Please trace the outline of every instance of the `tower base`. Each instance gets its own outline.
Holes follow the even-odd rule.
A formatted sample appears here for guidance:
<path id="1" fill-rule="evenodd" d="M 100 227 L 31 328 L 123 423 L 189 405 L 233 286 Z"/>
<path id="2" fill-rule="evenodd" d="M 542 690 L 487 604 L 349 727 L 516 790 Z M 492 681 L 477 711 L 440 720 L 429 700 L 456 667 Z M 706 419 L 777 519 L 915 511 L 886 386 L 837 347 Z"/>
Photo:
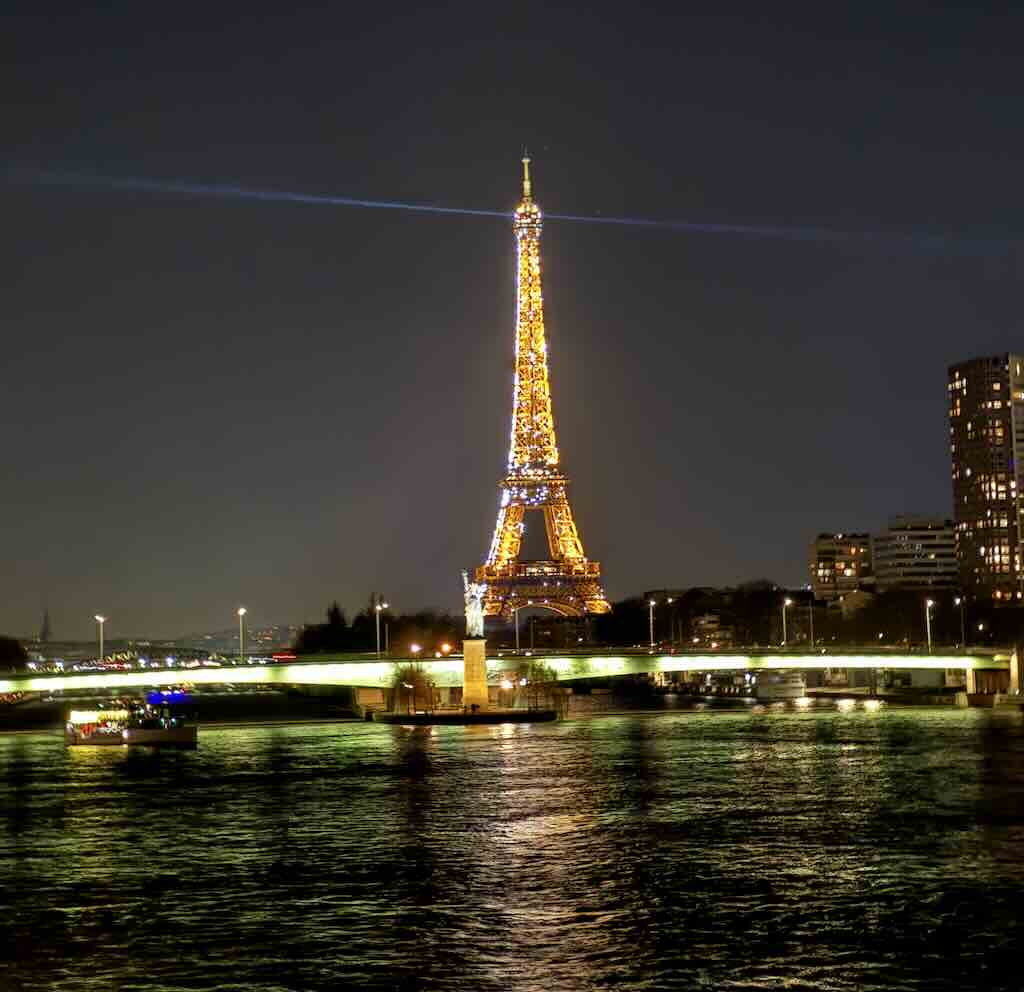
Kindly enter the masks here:
<path id="1" fill-rule="evenodd" d="M 485 638 L 470 638 L 463 641 L 464 674 L 463 679 L 463 706 L 467 708 L 475 707 L 479 710 L 487 709 L 489 702 L 487 680 Z"/>

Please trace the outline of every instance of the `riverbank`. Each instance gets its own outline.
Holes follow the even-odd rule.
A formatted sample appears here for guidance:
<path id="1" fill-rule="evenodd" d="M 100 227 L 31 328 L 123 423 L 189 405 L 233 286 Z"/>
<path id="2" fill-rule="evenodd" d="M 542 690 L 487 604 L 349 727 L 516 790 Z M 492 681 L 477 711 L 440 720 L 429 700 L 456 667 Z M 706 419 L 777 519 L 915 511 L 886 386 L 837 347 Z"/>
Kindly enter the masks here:
<path id="1" fill-rule="evenodd" d="M 887 694 L 871 697 L 865 694 L 817 694 L 804 700 L 771 703 L 740 696 L 697 696 L 666 694 L 643 694 L 615 697 L 576 696 L 563 719 L 573 721 L 605 716 L 676 714 L 683 712 L 738 712 L 756 710 L 808 710 L 858 708 L 882 705 L 888 708 L 949 709 L 955 701 L 951 698 L 925 697 L 918 695 Z M 325 724 L 362 720 L 344 697 L 263 691 L 230 693 L 198 693 L 194 696 L 200 724 L 210 727 L 261 727 Z M 60 733 L 67 709 L 96 705 L 96 698 L 78 699 L 64 697 L 32 701 L 5 707 L 0 712 L 0 733 Z M 438 718 L 437 723 L 449 722 Z"/>

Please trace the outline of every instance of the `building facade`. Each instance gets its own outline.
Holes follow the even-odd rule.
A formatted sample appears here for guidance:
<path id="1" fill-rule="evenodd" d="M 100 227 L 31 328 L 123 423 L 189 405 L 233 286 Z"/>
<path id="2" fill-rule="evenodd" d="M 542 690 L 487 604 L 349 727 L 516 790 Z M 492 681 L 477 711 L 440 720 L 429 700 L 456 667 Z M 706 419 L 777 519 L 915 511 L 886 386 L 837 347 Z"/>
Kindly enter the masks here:
<path id="1" fill-rule="evenodd" d="M 863 533 L 821 533 L 810 545 L 809 566 L 812 588 L 817 599 L 831 601 L 873 582 L 873 572 L 870 535 Z"/>
<path id="2" fill-rule="evenodd" d="M 931 590 L 954 589 L 959 588 L 959 571 L 956 550 L 956 535 L 953 521 L 939 517 L 916 515 L 904 515 L 891 518 L 885 531 L 872 537 L 872 559 L 877 590 L 881 592 L 896 588 Z"/>
<path id="3" fill-rule="evenodd" d="M 992 357 L 971 359 L 949 367 L 948 384 L 952 481 L 958 565 L 961 587 L 970 598 L 996 605 L 1020 604 L 1022 597 L 1020 494 L 1024 479 L 1021 469 L 1024 458 L 1024 355 L 1003 354 Z"/>
<path id="4" fill-rule="evenodd" d="M 702 613 L 692 618 L 690 622 L 690 647 L 707 647 L 712 649 L 725 648 L 731 648 L 735 641 L 735 633 L 733 627 L 723 622 L 723 617 L 721 611 Z"/>

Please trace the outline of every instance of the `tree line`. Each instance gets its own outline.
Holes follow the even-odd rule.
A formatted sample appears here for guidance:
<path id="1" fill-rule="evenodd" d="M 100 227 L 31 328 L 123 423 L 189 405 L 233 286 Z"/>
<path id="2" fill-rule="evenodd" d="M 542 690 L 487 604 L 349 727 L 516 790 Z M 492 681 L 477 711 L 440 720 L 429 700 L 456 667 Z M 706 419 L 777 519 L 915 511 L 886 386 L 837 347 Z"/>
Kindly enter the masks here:
<path id="1" fill-rule="evenodd" d="M 787 611 L 787 642 L 792 646 L 810 643 L 812 602 L 815 645 L 920 645 L 926 642 L 924 591 L 894 589 L 869 598 L 862 608 L 844 616 L 839 608 L 814 600 L 808 590 L 786 590 L 765 579 L 725 589 L 699 587 L 681 592 L 671 603 L 658 599 L 654 613 L 654 640 L 661 645 L 692 646 L 697 617 L 714 614 L 734 646 L 766 646 L 782 642 L 781 606 L 787 597 L 793 601 Z M 521 619 L 521 647 L 543 650 L 591 645 L 618 647 L 646 645 L 650 637 L 650 608 L 648 599 L 638 596 L 614 602 L 610 613 L 581 620 L 551 616 L 536 616 L 536 637 L 528 633 L 530 620 Z M 931 634 L 935 645 L 959 644 L 963 635 L 969 645 L 1016 643 L 1024 633 L 1024 609 L 966 604 L 962 614 L 952 592 L 932 593 Z M 400 615 L 382 607 L 380 614 L 380 649 L 396 656 L 409 657 L 412 645 L 420 645 L 421 657 L 431 657 L 446 645 L 453 651 L 460 651 L 465 619 L 445 612 L 425 610 Z M 350 621 L 336 601 L 327 609 L 325 623 L 306 625 L 293 646 L 297 654 L 374 652 L 376 648 L 378 597 L 372 596 L 367 606 Z M 512 645 L 511 624 L 488 619 L 488 637 L 494 647 Z"/>
<path id="2" fill-rule="evenodd" d="M 404 656 L 411 654 L 413 645 L 418 645 L 424 657 L 440 652 L 460 650 L 465 621 L 446 612 L 422 610 L 406 614 L 396 614 L 383 607 L 378 611 L 379 598 L 373 594 L 367 607 L 356 614 L 350 623 L 336 600 L 327 608 L 325 623 L 305 625 L 294 643 L 293 650 L 298 654 L 373 652 L 377 649 L 378 613 L 379 611 L 380 650 Z"/>
<path id="3" fill-rule="evenodd" d="M 932 642 L 937 645 L 975 645 L 1012 644 L 1024 638 L 1024 608 L 972 603 L 956 604 L 958 594 L 949 590 L 933 592 L 895 588 L 866 598 L 860 608 L 843 612 L 838 603 L 829 606 L 806 590 L 786 590 L 764 579 L 727 589 L 693 588 L 673 598 L 672 604 L 657 599 L 654 614 L 654 641 L 685 646 L 693 640 L 696 618 L 709 614 L 715 615 L 735 646 L 774 645 L 782 640 L 782 606 L 785 599 L 792 600 L 787 610 L 787 642 L 792 645 L 811 643 L 812 608 L 814 645 L 923 645 L 927 639 L 925 600 L 933 600 L 930 614 Z M 650 636 L 649 601 L 639 596 L 613 603 L 611 613 L 591 619 L 594 642 L 612 647 L 647 644 Z"/>
<path id="4" fill-rule="evenodd" d="M 23 667 L 28 660 L 28 656 L 20 642 L 14 638 L 6 636 L 0 636 L 0 667 L 14 669 Z"/>

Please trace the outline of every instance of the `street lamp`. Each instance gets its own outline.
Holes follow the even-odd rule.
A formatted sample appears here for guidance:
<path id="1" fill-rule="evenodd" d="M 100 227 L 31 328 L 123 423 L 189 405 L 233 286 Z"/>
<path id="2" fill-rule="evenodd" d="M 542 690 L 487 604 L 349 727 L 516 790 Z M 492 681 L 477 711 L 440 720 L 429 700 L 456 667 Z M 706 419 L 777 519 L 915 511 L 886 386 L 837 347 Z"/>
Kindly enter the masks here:
<path id="1" fill-rule="evenodd" d="M 655 601 L 653 598 L 649 600 L 649 632 L 650 648 L 653 650 L 655 646 L 654 635 L 654 613 Z"/>
<path id="2" fill-rule="evenodd" d="M 675 634 L 675 615 L 674 611 L 669 611 L 670 627 L 670 635 L 669 639 L 670 643 L 670 650 L 674 650 Z M 666 601 L 666 605 L 671 605 L 675 602 L 673 597 L 668 597 Z"/>
<path id="3" fill-rule="evenodd" d="M 961 631 L 961 647 L 962 649 L 966 647 L 964 609 L 964 597 L 960 596 L 954 597 L 954 603 L 958 606 L 960 611 Z"/>
<path id="4" fill-rule="evenodd" d="M 247 612 L 246 607 L 239 607 L 237 613 L 239 624 L 239 664 L 243 663 L 244 659 L 244 618 Z"/>
<path id="5" fill-rule="evenodd" d="M 932 638 L 930 617 L 931 609 L 935 604 L 933 600 L 929 598 L 925 600 L 925 608 L 926 628 L 928 653 L 932 654 Z"/>
<path id="6" fill-rule="evenodd" d="M 104 624 L 107 618 L 97 614 L 94 618 L 98 625 L 98 637 L 99 649 L 98 660 L 102 662 L 104 650 Z"/>
<path id="7" fill-rule="evenodd" d="M 376 655 L 379 660 L 381 656 L 380 631 L 380 626 L 381 614 L 383 610 L 388 608 L 388 603 L 378 601 L 375 605 L 376 644 Z"/>
<path id="8" fill-rule="evenodd" d="M 813 651 L 815 646 L 814 625 L 814 594 L 812 591 L 809 601 L 809 616 L 810 638 L 810 646 Z"/>
<path id="9" fill-rule="evenodd" d="M 788 597 L 784 599 L 782 607 L 782 622 L 783 632 L 782 645 L 786 646 L 788 641 L 787 630 L 787 608 L 792 605 L 793 600 Z"/>
<path id="10" fill-rule="evenodd" d="M 418 643 L 412 643 L 410 646 L 410 650 L 414 657 L 418 657 L 421 647 Z"/>

